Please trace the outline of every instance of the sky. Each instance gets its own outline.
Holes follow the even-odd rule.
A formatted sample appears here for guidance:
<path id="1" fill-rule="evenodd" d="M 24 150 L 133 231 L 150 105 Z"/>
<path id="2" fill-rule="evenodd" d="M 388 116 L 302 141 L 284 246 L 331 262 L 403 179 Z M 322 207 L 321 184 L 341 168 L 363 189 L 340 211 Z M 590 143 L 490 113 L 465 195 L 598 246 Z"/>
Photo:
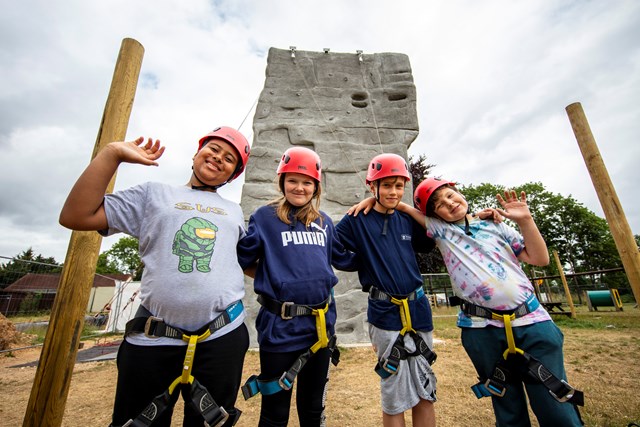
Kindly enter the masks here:
<path id="1" fill-rule="evenodd" d="M 298 50 L 364 53 L 396 52 L 408 54 L 416 87 L 420 134 L 409 150 L 410 155 L 426 154 L 428 163 L 436 164 L 433 173 L 466 185 L 491 184 L 511 186 L 540 181 L 548 191 L 572 197 L 598 215 L 605 217 L 564 108 L 580 101 L 633 234 L 640 234 L 640 32 L 640 2 L 632 0 L 590 1 L 548 0 L 528 1 L 426 0 L 389 2 L 374 0 L 326 0 L 319 2 L 273 0 L 108 0 L 18 1 L 0 0 L 0 177 L 0 256 L 12 257 L 31 247 L 38 254 L 64 262 L 71 232 L 58 224 L 58 214 L 70 189 L 91 158 L 122 39 L 133 38 L 143 45 L 145 52 L 126 140 L 142 136 L 160 139 L 167 148 L 158 168 L 122 164 L 117 175 L 116 190 L 150 180 L 180 185 L 187 182 L 197 139 L 219 124 L 239 128 L 251 140 L 254 103 L 263 87 L 268 49 L 296 46 Z M 242 178 L 219 190 L 224 196 L 240 202 Z M 101 251 L 107 250 L 119 237 L 104 238 Z"/>

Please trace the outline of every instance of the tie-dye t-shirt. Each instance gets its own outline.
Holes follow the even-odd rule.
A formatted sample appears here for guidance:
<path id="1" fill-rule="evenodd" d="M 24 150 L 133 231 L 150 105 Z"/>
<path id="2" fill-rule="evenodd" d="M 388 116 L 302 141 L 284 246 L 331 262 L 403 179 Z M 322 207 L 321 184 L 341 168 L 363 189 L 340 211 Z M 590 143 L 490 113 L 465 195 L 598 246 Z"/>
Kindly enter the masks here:
<path id="1" fill-rule="evenodd" d="M 503 223 L 497 224 L 491 221 L 473 219 L 470 223 L 471 237 L 464 233 L 464 223 L 452 224 L 429 216 L 426 220 L 427 235 L 435 240 L 440 251 L 451 279 L 454 291 L 460 298 L 486 308 L 498 310 L 509 310 L 518 307 L 534 292 L 534 287 L 520 266 L 517 256 L 524 248 L 524 240 L 518 231 Z M 476 317 L 470 317 L 460 312 L 457 323 L 459 327 L 484 327 L 488 325 L 503 327 L 503 322 Z M 534 312 L 512 321 L 512 326 L 520 326 L 550 320 L 548 312 L 541 306 Z"/>

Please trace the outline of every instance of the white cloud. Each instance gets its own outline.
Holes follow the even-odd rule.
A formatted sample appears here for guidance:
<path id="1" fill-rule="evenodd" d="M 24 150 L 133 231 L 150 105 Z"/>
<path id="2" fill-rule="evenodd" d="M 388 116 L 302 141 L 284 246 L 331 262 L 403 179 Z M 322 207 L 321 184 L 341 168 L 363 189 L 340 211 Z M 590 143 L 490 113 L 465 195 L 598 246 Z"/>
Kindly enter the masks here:
<path id="1" fill-rule="evenodd" d="M 64 259 L 69 233 L 57 224 L 57 216 L 68 191 L 90 158 L 121 42 L 126 36 L 138 40 L 146 49 L 127 137 L 143 135 L 161 139 L 168 149 L 157 168 L 124 165 L 118 172 L 116 188 L 124 188 L 148 179 L 180 184 L 187 181 L 197 138 L 219 124 L 238 126 L 249 112 L 263 86 L 267 52 L 270 47 L 320 51 L 326 47 L 335 52 L 403 52 L 409 56 L 418 93 L 420 134 L 409 153 L 426 153 L 436 173 L 466 184 L 486 182 L 509 185 L 540 180 L 548 190 L 572 196 L 602 216 L 600 206 L 564 110 L 571 102 L 581 102 L 634 233 L 640 234 L 640 194 L 636 164 L 640 158 L 640 110 L 640 4 L 633 1 L 597 2 L 563 0 L 530 2 L 492 1 L 402 1 L 393 2 L 331 0 L 320 3 L 251 0 L 233 1 L 110 0 L 101 2 L 68 0 L 65 7 L 44 1 L 7 2 L 0 17 L 0 149 L 0 255 L 12 256 L 32 246 L 39 254 Z M 238 201 L 242 180 L 223 190 L 226 195 Z M 251 133 L 251 114 L 242 128 L 246 135 Z"/>

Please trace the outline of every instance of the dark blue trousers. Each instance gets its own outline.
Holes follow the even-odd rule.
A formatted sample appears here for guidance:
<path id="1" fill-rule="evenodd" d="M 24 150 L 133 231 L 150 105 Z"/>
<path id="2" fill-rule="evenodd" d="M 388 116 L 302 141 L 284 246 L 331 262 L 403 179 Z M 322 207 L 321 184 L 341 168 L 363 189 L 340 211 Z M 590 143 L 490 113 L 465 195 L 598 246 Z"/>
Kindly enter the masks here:
<path id="1" fill-rule="evenodd" d="M 143 346 L 133 345 L 124 341 L 119 349 L 117 359 L 118 377 L 112 425 L 121 426 L 141 413 L 156 396 L 167 390 L 173 381 L 181 375 L 187 346 Z M 238 328 L 218 338 L 197 344 L 191 373 L 197 381 L 206 388 L 217 404 L 230 413 L 230 421 L 224 425 L 230 425 L 232 416 L 236 413 L 235 406 L 242 375 L 242 371 L 245 355 L 249 345 L 249 338 L 246 326 L 242 323 Z M 204 418 L 189 406 L 185 405 L 183 426 L 202 427 Z M 169 427 L 171 423 L 172 410 L 167 412 L 153 424 L 153 427 Z"/>
<path id="2" fill-rule="evenodd" d="M 501 397 L 491 397 L 495 415 L 497 427 L 531 427 L 528 413 L 527 398 L 541 427 L 574 426 L 579 427 L 583 425 L 576 407 L 570 403 L 560 403 L 551 396 L 545 386 L 541 384 L 524 383 L 519 381 L 508 385 L 505 395 Z M 564 367 L 563 348 L 564 337 L 560 329 L 551 320 L 530 325 L 512 328 L 516 347 L 535 357 L 558 378 L 566 380 L 566 375 Z M 486 379 L 490 376 L 497 361 L 503 357 L 503 353 L 508 347 L 504 328 L 486 327 L 484 328 L 462 328 L 462 343 L 480 378 Z"/>

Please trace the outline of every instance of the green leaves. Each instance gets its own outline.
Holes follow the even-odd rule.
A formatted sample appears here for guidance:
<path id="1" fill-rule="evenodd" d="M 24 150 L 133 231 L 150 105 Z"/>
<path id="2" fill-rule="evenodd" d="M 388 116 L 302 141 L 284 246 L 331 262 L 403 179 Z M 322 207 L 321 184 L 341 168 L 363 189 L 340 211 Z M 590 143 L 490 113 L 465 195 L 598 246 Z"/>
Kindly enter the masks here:
<path id="1" fill-rule="evenodd" d="M 139 251 L 139 244 L 137 239 L 131 236 L 127 236 L 121 238 L 108 250 L 99 255 L 96 272 L 102 274 L 124 273 L 133 275 L 133 280 L 137 281 L 140 280 L 144 266 L 140 260 Z"/>

